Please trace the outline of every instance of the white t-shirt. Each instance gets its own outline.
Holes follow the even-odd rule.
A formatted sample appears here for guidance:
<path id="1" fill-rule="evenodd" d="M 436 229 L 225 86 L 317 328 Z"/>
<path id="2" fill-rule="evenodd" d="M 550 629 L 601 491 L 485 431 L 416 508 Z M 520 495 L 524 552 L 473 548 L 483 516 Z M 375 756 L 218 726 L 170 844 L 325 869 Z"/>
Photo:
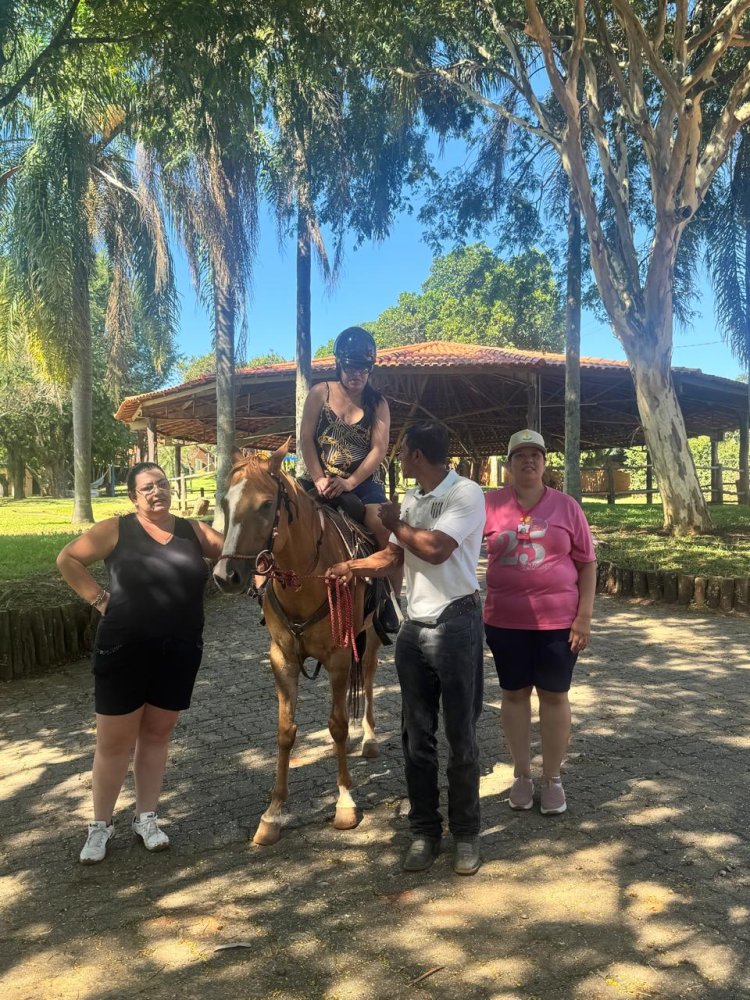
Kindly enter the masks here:
<path id="1" fill-rule="evenodd" d="M 432 492 L 422 494 L 420 488 L 406 493 L 401 509 L 401 520 L 418 529 L 439 530 L 454 539 L 458 544 L 446 561 L 438 565 L 430 564 L 412 553 L 392 534 L 389 541 L 404 549 L 404 561 L 407 602 L 407 614 L 409 618 L 432 623 L 450 603 L 459 598 L 474 593 L 479 587 L 476 572 L 485 521 L 485 505 L 483 493 L 479 485 L 451 470 Z"/>

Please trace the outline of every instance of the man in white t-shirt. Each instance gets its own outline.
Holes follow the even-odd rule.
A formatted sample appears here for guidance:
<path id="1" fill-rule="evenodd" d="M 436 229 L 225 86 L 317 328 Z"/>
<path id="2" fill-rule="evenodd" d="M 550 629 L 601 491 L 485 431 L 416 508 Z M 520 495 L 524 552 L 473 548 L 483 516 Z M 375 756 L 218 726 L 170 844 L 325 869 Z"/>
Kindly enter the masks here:
<path id="1" fill-rule="evenodd" d="M 445 732 L 449 747 L 448 774 L 448 820 L 454 843 L 454 872 L 473 875 L 480 866 L 479 750 L 475 731 L 483 700 L 483 629 L 476 571 L 485 519 L 484 497 L 480 486 L 448 469 L 449 436 L 440 423 L 424 422 L 407 428 L 399 456 L 404 477 L 417 479 L 418 488 L 407 493 L 400 511 L 397 503 L 380 506 L 381 521 L 391 532 L 388 547 L 368 557 L 336 564 L 327 573 L 342 578 L 384 576 L 395 567 L 404 565 L 408 615 L 396 638 L 395 661 L 402 692 L 402 737 L 413 840 L 403 862 L 404 871 L 426 870 L 440 851 L 443 821 L 439 809 L 438 764 L 436 736 L 441 697 Z"/>

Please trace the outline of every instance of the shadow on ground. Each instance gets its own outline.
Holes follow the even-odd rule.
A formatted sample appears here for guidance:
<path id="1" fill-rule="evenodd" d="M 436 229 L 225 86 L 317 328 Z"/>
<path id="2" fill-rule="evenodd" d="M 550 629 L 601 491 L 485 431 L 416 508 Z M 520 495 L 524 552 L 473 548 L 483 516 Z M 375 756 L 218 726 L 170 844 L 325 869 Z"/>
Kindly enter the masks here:
<path id="1" fill-rule="evenodd" d="M 641 997 L 739 998 L 748 995 L 750 924 L 747 757 L 750 664 L 746 621 L 599 600 L 594 648 L 579 664 L 574 692 L 575 735 L 567 766 L 568 814 L 554 818 L 512 813 L 506 803 L 511 771 L 500 742 L 498 685 L 487 660 L 486 709 L 481 722 L 484 868 L 475 878 L 459 879 L 451 872 L 449 852 L 426 874 L 405 876 L 397 863 L 407 841 L 398 732 L 399 702 L 392 661 L 384 657 L 377 700 L 383 754 L 373 762 L 352 757 L 355 793 L 364 815 L 359 828 L 342 834 L 329 827 L 336 774 L 325 727 L 328 700 L 322 679 L 304 690 L 291 781 L 291 821 L 277 847 L 260 849 L 246 843 L 267 801 L 275 752 L 275 699 L 257 612 L 244 602 L 210 602 L 206 660 L 194 705 L 179 732 L 162 809 L 175 847 L 168 853 L 150 856 L 129 835 L 126 790 L 109 859 L 88 869 L 75 863 L 87 814 L 92 744 L 90 682 L 87 666 L 0 688 L 1 917 L 0 986 L 4 998 L 246 997 L 251 998 L 538 998 L 542 1000 Z"/>

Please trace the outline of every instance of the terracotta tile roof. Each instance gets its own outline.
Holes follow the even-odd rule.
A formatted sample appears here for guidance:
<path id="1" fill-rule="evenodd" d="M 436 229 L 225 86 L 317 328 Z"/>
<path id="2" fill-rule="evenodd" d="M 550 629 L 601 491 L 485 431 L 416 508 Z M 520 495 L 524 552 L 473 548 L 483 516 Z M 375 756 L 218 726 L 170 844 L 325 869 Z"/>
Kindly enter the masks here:
<path id="1" fill-rule="evenodd" d="M 448 367 L 456 365 L 484 367 L 490 365 L 527 367 L 564 366 L 566 357 L 562 354 L 533 352 L 512 348 L 504 348 L 438 341 L 432 341 L 379 350 L 377 364 L 378 368 L 411 367 Z M 133 418 L 141 402 L 215 382 L 214 373 L 207 373 L 182 384 L 126 398 L 120 405 L 115 415 L 116 419 L 127 421 Z M 297 368 L 294 361 L 250 368 L 237 369 L 237 376 L 262 377 L 271 374 L 293 373 Z M 627 362 L 593 358 L 581 358 L 581 366 L 599 369 L 627 369 Z M 335 362 L 333 356 L 313 359 L 313 370 L 323 372 L 334 369 Z"/>

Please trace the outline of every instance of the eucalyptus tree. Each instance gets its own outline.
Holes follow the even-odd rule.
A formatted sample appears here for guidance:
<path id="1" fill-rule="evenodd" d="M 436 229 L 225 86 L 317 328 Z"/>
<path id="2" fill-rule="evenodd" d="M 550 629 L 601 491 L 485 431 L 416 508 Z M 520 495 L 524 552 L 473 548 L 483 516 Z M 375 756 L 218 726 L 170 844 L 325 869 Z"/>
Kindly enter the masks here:
<path id="1" fill-rule="evenodd" d="M 41 95 L 26 105 L 26 117 L 21 130 L 16 119 L 12 141 L 2 148 L 11 150 L 12 162 L 3 163 L 4 192 L 10 206 L 2 231 L 8 266 L 4 272 L 3 294 L 7 307 L 0 322 L 22 337 L 44 378 L 70 391 L 72 405 L 74 472 L 74 522 L 93 520 L 89 486 L 91 478 L 92 336 L 90 298 L 96 248 L 106 255 L 109 278 L 106 324 L 111 370 L 115 383 L 132 331 L 134 310 L 143 313 L 155 355 L 167 355 L 174 326 L 175 302 L 171 260 L 159 210 L 135 172 L 122 128 L 129 85 L 113 68 L 107 87 L 69 90 L 56 96 Z"/>
<path id="2" fill-rule="evenodd" d="M 641 420 L 663 498 L 665 527 L 676 532 L 702 531 L 711 524 L 687 442 L 686 430 L 671 375 L 676 265 L 680 243 L 742 126 L 750 120 L 750 62 L 735 56 L 747 47 L 750 0 L 713 4 L 577 0 L 573 5 L 531 0 L 501 4 L 486 0 L 465 7 L 446 0 L 415 0 L 394 12 L 389 3 L 368 5 L 366 18 L 371 30 L 382 32 L 381 68 L 398 72 L 407 83 L 428 79 L 462 94 L 536 136 L 557 152 L 575 193 L 587 231 L 593 275 L 607 316 L 629 359 Z M 651 215 L 645 247 L 641 245 L 640 214 L 644 197 Z M 597 157 L 593 162 L 586 157 L 583 119 L 595 142 Z M 608 226 L 602 216 L 599 192 L 604 190 L 615 225 Z M 716 113 L 707 118 L 703 109 L 719 91 L 723 95 Z M 547 112 L 547 102 L 554 101 L 560 113 L 553 119 Z"/>

